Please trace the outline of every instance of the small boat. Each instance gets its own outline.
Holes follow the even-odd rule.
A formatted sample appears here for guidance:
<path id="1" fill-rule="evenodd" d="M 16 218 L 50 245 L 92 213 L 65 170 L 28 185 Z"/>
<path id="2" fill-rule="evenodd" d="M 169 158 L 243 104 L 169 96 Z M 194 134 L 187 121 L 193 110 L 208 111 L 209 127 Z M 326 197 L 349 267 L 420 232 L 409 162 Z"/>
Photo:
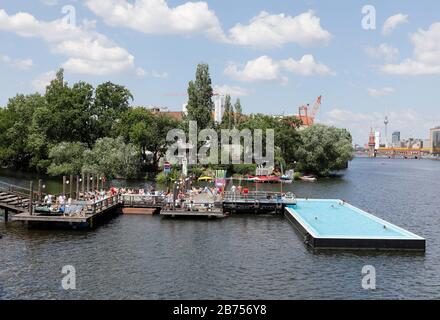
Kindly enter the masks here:
<path id="1" fill-rule="evenodd" d="M 248 179 L 248 181 L 260 183 L 277 183 L 281 181 L 280 177 L 276 176 L 249 176 Z"/>
<path id="2" fill-rule="evenodd" d="M 315 182 L 317 179 L 316 177 L 312 176 L 302 176 L 299 178 L 303 181 L 311 182 Z"/>

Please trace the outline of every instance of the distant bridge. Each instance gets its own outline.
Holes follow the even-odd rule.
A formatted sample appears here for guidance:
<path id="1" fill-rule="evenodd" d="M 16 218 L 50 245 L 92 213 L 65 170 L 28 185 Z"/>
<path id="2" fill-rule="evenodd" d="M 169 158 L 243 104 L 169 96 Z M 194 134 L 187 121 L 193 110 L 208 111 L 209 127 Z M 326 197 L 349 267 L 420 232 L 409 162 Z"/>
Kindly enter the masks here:
<path id="1" fill-rule="evenodd" d="M 400 157 L 413 158 L 422 158 L 423 156 L 431 153 L 431 149 L 427 148 L 380 148 L 374 152 L 377 155 L 383 155 L 388 156 L 392 158 L 402 156 Z"/>

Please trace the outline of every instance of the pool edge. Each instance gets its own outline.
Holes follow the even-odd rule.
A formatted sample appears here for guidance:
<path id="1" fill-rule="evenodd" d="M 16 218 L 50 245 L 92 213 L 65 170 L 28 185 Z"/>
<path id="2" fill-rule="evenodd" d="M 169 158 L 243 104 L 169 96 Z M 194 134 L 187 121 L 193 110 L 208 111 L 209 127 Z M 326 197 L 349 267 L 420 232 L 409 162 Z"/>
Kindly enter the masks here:
<path id="1" fill-rule="evenodd" d="M 357 238 L 340 238 L 336 237 L 332 238 L 325 238 L 317 236 L 314 232 L 303 225 L 302 221 L 299 221 L 291 208 L 286 208 L 284 214 L 284 215 L 291 223 L 303 238 L 304 243 L 315 249 L 322 249 L 329 250 L 333 249 L 340 250 L 366 250 L 399 251 L 417 251 L 426 252 L 426 239 L 423 238 L 397 226 L 396 227 L 416 236 L 416 238 L 410 239 L 401 239 Z M 378 219 L 383 220 L 369 213 L 368 214 Z M 351 205 L 353 207 L 359 210 L 360 209 Z"/>

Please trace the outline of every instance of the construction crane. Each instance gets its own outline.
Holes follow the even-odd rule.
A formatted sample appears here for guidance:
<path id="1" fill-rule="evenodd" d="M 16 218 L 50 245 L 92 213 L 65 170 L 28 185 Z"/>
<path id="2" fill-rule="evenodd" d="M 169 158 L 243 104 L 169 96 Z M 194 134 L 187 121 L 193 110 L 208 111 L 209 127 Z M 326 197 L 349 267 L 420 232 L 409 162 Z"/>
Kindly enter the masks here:
<path id="1" fill-rule="evenodd" d="M 301 121 L 302 122 L 302 126 L 308 127 L 314 124 L 315 118 L 319 110 L 320 109 L 322 96 L 319 96 L 316 101 L 311 110 L 309 111 L 310 104 L 309 106 L 309 104 L 299 107 L 299 112 L 298 117 Z"/>

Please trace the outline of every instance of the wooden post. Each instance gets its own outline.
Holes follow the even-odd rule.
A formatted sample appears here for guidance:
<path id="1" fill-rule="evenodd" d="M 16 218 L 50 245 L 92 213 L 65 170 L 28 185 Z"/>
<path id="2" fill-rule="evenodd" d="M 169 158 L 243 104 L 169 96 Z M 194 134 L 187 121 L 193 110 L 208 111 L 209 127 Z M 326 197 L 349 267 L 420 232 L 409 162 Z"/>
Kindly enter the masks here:
<path id="1" fill-rule="evenodd" d="M 83 173 L 82 175 L 82 179 L 81 190 L 83 194 L 84 197 L 85 189 L 85 180 L 84 182 L 85 178 L 85 174 Z"/>
<path id="2" fill-rule="evenodd" d="M 173 202 L 172 207 L 173 211 L 175 210 L 176 194 L 176 183 L 174 183 L 173 188 Z"/>
<path id="3" fill-rule="evenodd" d="M 30 181 L 30 186 L 29 203 L 29 214 L 32 215 L 33 215 L 33 181 Z"/>
<path id="4" fill-rule="evenodd" d="M 63 184 L 62 195 L 64 196 L 66 193 L 66 176 L 63 176 Z"/>
<path id="5" fill-rule="evenodd" d="M 8 216 L 9 212 L 7 208 L 5 208 L 4 211 L 4 218 L 5 222 L 8 222 Z"/>
<path id="6" fill-rule="evenodd" d="M 76 177 L 76 190 L 75 199 L 78 200 L 79 198 L 79 179 L 80 179 L 78 175 Z"/>
<path id="7" fill-rule="evenodd" d="M 40 205 L 42 201 L 42 181 L 40 178 L 38 181 L 38 205 Z"/>
<path id="8" fill-rule="evenodd" d="M 69 189 L 69 198 L 72 198 L 73 192 L 73 176 L 71 173 L 70 177 L 70 181 L 69 184 L 70 188 Z"/>

